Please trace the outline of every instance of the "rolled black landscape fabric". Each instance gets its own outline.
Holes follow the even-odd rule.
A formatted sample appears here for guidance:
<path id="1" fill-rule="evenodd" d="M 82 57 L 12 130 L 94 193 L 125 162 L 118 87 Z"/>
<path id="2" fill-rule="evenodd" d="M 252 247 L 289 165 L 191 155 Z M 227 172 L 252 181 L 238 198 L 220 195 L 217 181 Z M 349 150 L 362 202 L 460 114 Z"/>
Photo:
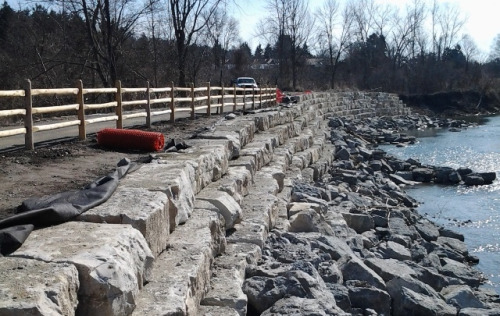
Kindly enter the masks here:
<path id="1" fill-rule="evenodd" d="M 13 253 L 16 250 L 22 245 L 32 231 L 33 231 L 34 227 L 33 225 L 20 225 L 18 226 L 11 227 L 4 229 L 0 229 L 0 257 L 6 255 Z"/>
<path id="2" fill-rule="evenodd" d="M 120 179 L 128 173 L 137 169 L 137 165 L 125 157 L 117 164 L 117 168 L 111 173 L 94 181 L 81 190 L 64 192 L 39 198 L 31 198 L 24 201 L 18 210 L 18 214 L 8 217 L 0 221 L 0 254 L 7 255 L 18 249 L 31 232 L 30 226 L 22 226 L 25 225 L 32 225 L 34 229 L 62 223 L 67 221 L 104 202 L 113 194 L 117 187 Z"/>
<path id="3" fill-rule="evenodd" d="M 131 129 L 117 129 L 107 128 L 98 132 L 97 137 L 97 141 L 99 145 L 112 148 L 131 150 L 156 151 L 162 150 L 164 146 L 164 134 L 157 132 L 149 132 Z"/>

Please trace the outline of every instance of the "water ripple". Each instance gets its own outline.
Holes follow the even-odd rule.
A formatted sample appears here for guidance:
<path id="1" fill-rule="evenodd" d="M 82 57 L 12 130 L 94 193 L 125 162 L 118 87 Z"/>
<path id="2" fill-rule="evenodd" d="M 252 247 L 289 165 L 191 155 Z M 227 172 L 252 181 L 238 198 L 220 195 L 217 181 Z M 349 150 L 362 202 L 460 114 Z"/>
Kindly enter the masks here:
<path id="1" fill-rule="evenodd" d="M 437 131 L 437 137 L 430 137 L 420 138 L 415 145 L 405 147 L 381 146 L 387 152 L 401 159 L 413 158 L 419 160 L 423 165 L 445 166 L 455 168 L 465 167 L 477 172 L 497 172 L 497 179 L 491 185 L 477 186 L 455 186 L 419 185 L 408 189 L 408 193 L 422 204 L 418 208 L 419 212 L 437 224 L 453 229 L 463 234 L 468 248 L 479 257 L 480 261 L 478 267 L 489 279 L 488 283 L 500 293 L 500 275 L 497 270 L 500 263 L 500 198 L 500 142 L 500 116 L 490 118 L 488 124 L 458 133 L 452 133 L 441 130 Z"/>

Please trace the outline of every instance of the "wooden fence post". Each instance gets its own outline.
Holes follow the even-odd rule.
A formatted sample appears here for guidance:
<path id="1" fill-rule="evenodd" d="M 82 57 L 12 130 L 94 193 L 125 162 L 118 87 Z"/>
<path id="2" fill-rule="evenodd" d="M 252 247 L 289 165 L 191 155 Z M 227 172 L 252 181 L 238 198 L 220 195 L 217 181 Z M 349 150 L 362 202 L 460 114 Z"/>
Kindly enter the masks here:
<path id="1" fill-rule="evenodd" d="M 32 105 L 31 82 L 28 78 L 25 83 L 25 107 L 26 113 L 24 119 L 24 125 L 26 130 L 25 139 L 25 148 L 29 150 L 34 150 L 33 127 Z"/>
<path id="2" fill-rule="evenodd" d="M 261 109 L 263 107 L 262 102 L 262 87 L 259 87 L 259 103 Z"/>
<path id="3" fill-rule="evenodd" d="M 122 81 L 118 80 L 114 83 L 117 89 L 117 91 L 115 95 L 115 100 L 117 103 L 116 110 L 116 114 L 118 117 L 116 124 L 116 128 L 119 129 L 123 129 L 123 118 L 122 99 L 121 82 Z"/>
<path id="4" fill-rule="evenodd" d="M 152 121 L 151 116 L 151 107 L 150 88 L 150 83 L 151 82 L 147 81 L 146 94 L 146 101 L 147 99 L 146 108 L 146 114 L 147 112 L 146 120 L 146 124 L 148 128 L 151 128 Z"/>
<path id="5" fill-rule="evenodd" d="M 79 106 L 78 111 L 78 118 L 80 122 L 79 127 L 79 139 L 81 140 L 85 140 L 86 138 L 86 129 L 85 114 L 85 110 L 83 88 L 83 84 L 82 80 L 78 80 L 77 83 L 78 92 L 77 94 L 77 98 L 76 102 L 77 102 Z"/>
<path id="6" fill-rule="evenodd" d="M 237 112 L 236 111 L 237 95 L 236 86 L 234 83 L 233 90 L 234 101 L 233 108 L 233 112 Z"/>
<path id="7" fill-rule="evenodd" d="M 221 101 L 220 114 L 223 115 L 224 111 L 225 95 L 225 89 L 224 84 L 222 84 L 222 88 L 221 92 L 222 96 Z"/>
<path id="8" fill-rule="evenodd" d="M 261 103 L 261 108 L 264 108 L 265 104 L 267 107 L 267 99 L 268 101 L 267 92 L 267 87 L 269 86 L 265 85 L 264 84 L 264 88 L 262 88 L 264 91 L 264 104 Z"/>
<path id="9" fill-rule="evenodd" d="M 175 97 L 174 88 L 174 83 L 172 80 L 171 84 L 171 88 L 170 95 L 171 99 L 170 108 L 171 111 L 170 116 L 170 122 L 173 124 L 175 121 L 175 104 L 174 95 Z"/>
<path id="10" fill-rule="evenodd" d="M 255 87 L 252 87 L 252 110 L 255 110 Z"/>
<path id="11" fill-rule="evenodd" d="M 191 120 L 194 120 L 195 118 L 195 96 L 194 87 L 194 83 L 191 83 Z"/>
<path id="12" fill-rule="evenodd" d="M 245 112 L 246 108 L 246 87 L 243 87 L 243 110 L 242 108 L 243 113 Z"/>
<path id="13" fill-rule="evenodd" d="M 207 91 L 207 114 L 209 118 L 211 115 L 211 86 L 210 82 L 208 82 Z"/>

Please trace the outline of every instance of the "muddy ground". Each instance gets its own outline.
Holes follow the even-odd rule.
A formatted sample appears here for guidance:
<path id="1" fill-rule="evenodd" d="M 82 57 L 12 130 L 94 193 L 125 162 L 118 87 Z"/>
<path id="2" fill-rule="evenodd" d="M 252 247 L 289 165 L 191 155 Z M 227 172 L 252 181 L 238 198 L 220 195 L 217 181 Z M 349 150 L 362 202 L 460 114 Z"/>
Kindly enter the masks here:
<path id="1" fill-rule="evenodd" d="M 15 213 L 16 209 L 27 198 L 49 195 L 70 190 L 77 190 L 114 170 L 119 160 L 125 157 L 139 163 L 149 160 L 150 152 L 118 151 L 102 147 L 97 144 L 96 135 L 90 135 L 86 141 L 72 141 L 52 144 L 44 147 L 36 146 L 34 151 L 21 150 L 12 152 L 0 152 L 0 220 Z M 176 121 L 174 125 L 165 122 L 154 124 L 151 129 L 142 128 L 142 130 L 161 132 L 164 134 L 166 143 L 169 139 L 187 139 L 212 125 L 222 117 L 213 115 L 211 118 L 199 118 L 195 120 L 184 119 Z"/>

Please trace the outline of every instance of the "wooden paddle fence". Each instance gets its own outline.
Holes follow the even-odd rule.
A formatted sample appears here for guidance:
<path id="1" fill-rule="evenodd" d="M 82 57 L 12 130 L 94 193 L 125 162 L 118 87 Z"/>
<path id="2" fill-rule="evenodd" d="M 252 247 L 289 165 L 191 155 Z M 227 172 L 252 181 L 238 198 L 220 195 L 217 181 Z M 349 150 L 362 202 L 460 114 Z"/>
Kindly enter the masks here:
<path id="1" fill-rule="evenodd" d="M 276 87 L 251 88 L 226 87 L 211 86 L 209 82 L 205 87 L 178 87 L 172 83 L 170 87 L 150 87 L 148 82 L 146 87 L 140 88 L 130 88 L 122 87 L 121 82 L 117 81 L 114 88 L 84 88 L 82 81 L 78 81 L 77 88 L 33 89 L 28 79 L 24 90 L 0 90 L 0 98 L 24 98 L 24 108 L 0 110 L 0 118 L 11 118 L 17 116 L 23 116 L 24 127 L 11 127 L 0 130 L 0 138 L 23 134 L 25 135 L 25 147 L 30 150 L 34 150 L 34 132 L 54 130 L 72 126 L 78 126 L 79 132 L 79 139 L 85 140 L 87 135 L 86 125 L 109 121 L 116 121 L 116 128 L 122 129 L 124 121 L 128 119 L 144 117 L 146 127 L 151 128 L 152 117 L 160 115 L 170 115 L 170 122 L 174 123 L 176 119 L 176 114 L 182 112 L 190 112 L 191 119 L 195 118 L 196 113 L 202 113 L 210 116 L 215 108 L 219 114 L 232 111 L 263 108 L 276 105 Z M 34 106 L 34 99 L 39 96 L 75 97 L 75 103 L 53 106 Z M 74 116 L 66 114 L 64 122 L 49 123 L 42 125 L 34 125 L 34 115 L 50 114 L 52 119 L 58 118 L 58 114 L 74 112 Z M 90 104 L 84 102 L 92 95 L 106 95 L 109 102 Z M 102 111 L 107 113 L 99 115 L 88 113 Z"/>

